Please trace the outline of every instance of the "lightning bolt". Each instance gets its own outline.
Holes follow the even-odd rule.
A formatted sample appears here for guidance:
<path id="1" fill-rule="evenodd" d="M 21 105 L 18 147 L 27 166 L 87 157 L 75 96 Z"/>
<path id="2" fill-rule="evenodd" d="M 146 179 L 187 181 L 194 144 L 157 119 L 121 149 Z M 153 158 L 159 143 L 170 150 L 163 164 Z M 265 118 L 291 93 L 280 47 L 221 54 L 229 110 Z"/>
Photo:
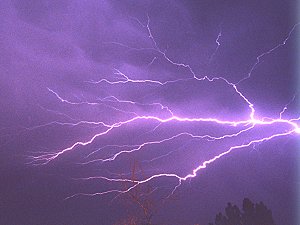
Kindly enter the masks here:
<path id="1" fill-rule="evenodd" d="M 229 89 L 234 91 L 234 95 L 240 99 L 247 108 L 248 116 L 246 119 L 238 120 L 228 120 L 212 117 L 189 117 L 177 116 L 172 109 L 168 106 L 159 102 L 148 102 L 146 103 L 133 100 L 124 99 L 111 95 L 99 98 L 95 101 L 72 101 L 63 97 L 57 92 L 47 87 L 48 92 L 61 103 L 74 107 L 86 106 L 91 107 L 104 107 L 127 115 L 130 119 L 120 120 L 111 123 L 107 123 L 103 121 L 74 121 L 72 117 L 52 110 L 55 113 L 73 121 L 74 122 L 64 122 L 54 121 L 26 129 L 31 130 L 47 126 L 54 125 L 68 126 L 89 125 L 101 126 L 104 130 L 95 134 L 88 141 L 76 141 L 71 145 L 54 152 L 34 152 L 37 154 L 28 156 L 32 165 L 46 165 L 62 156 L 66 153 L 85 148 L 93 144 L 101 137 L 109 136 L 114 131 L 123 128 L 130 124 L 134 126 L 139 123 L 144 123 L 147 121 L 159 123 L 147 133 L 153 135 L 160 126 L 178 124 L 190 124 L 194 126 L 210 125 L 219 127 L 223 129 L 223 133 L 219 135 L 210 134 L 208 133 L 201 135 L 191 132 L 178 132 L 174 135 L 164 138 L 159 138 L 134 144 L 112 144 L 102 146 L 87 154 L 85 161 L 77 164 L 84 165 L 94 163 L 98 163 L 102 164 L 115 162 L 122 159 L 122 156 L 134 154 L 144 151 L 149 148 L 156 146 L 160 146 L 183 138 L 189 138 L 190 140 L 202 140 L 208 142 L 215 142 L 227 140 L 235 140 L 254 131 L 256 128 L 283 127 L 286 129 L 279 132 L 276 130 L 271 134 L 260 137 L 254 137 L 254 135 L 249 135 L 248 139 L 245 143 L 241 143 L 231 144 L 227 149 L 210 149 L 211 153 L 218 152 L 208 159 L 204 160 L 188 173 L 184 175 L 180 175 L 176 173 L 163 173 L 159 172 L 148 176 L 144 179 L 117 178 L 105 176 L 95 176 L 76 178 L 74 179 L 83 181 L 99 179 L 106 182 L 117 183 L 129 183 L 129 187 L 121 189 L 112 189 L 94 193 L 77 193 L 65 198 L 68 199 L 78 196 L 93 196 L 109 194 L 116 194 L 117 196 L 129 192 L 138 186 L 160 178 L 173 179 L 177 181 L 177 185 L 173 188 L 170 194 L 171 195 L 177 190 L 184 181 L 196 177 L 201 171 L 205 169 L 216 161 L 226 156 L 235 151 L 259 144 L 277 138 L 284 137 L 290 135 L 300 134 L 299 122 L 300 118 L 283 119 L 283 115 L 295 97 L 285 105 L 278 118 L 258 118 L 255 113 L 255 106 L 252 102 L 239 88 L 239 84 L 244 81 L 251 78 L 252 73 L 261 61 L 263 57 L 270 54 L 279 48 L 285 45 L 295 29 L 300 23 L 294 25 L 283 42 L 277 45 L 271 49 L 257 56 L 256 60 L 246 77 L 235 83 L 230 82 L 226 79 L 222 77 L 197 76 L 190 65 L 172 59 L 168 56 L 166 51 L 161 50 L 153 32 L 150 27 L 150 18 L 147 14 L 147 20 L 146 25 L 136 18 L 133 18 L 147 33 L 149 39 L 152 44 L 152 48 L 140 48 L 129 46 L 125 44 L 117 42 L 107 42 L 104 44 L 113 44 L 134 51 L 151 51 L 161 56 L 155 56 L 147 66 L 151 66 L 153 62 L 162 59 L 176 67 L 181 67 L 187 70 L 191 76 L 186 78 L 182 78 L 164 81 L 149 79 L 132 79 L 130 75 L 126 74 L 117 68 L 114 68 L 114 74 L 119 78 L 116 80 L 111 80 L 104 78 L 97 81 L 90 80 L 84 82 L 93 85 L 124 86 L 132 84 L 142 87 L 152 85 L 158 88 L 164 88 L 168 85 L 172 85 L 179 82 L 221 82 Z M 145 106 L 152 107 L 157 109 L 156 113 L 149 115 L 140 114 L 133 110 L 129 111 L 121 109 L 123 104 L 135 107 L 141 107 Z M 152 162 L 169 156 L 177 149 L 160 155 L 149 160 L 145 160 L 142 162 Z M 117 152 L 105 157 L 98 157 L 98 153 L 102 153 L 106 150 L 117 150 Z M 212 59 L 220 46 L 220 39 L 222 34 L 220 30 L 216 40 L 217 47 L 210 57 Z M 167 116 L 160 116 L 162 112 L 166 112 Z M 234 132 L 228 132 L 227 129 L 234 129 Z"/>
<path id="2" fill-rule="evenodd" d="M 214 51 L 210 57 L 209 60 L 209 62 L 211 62 L 216 54 L 221 44 L 220 41 L 220 39 L 222 35 L 221 27 L 220 26 L 220 30 L 215 41 L 216 45 L 217 45 Z"/>
<path id="3" fill-rule="evenodd" d="M 256 61 L 252 66 L 246 77 L 242 78 L 241 80 L 236 83 L 239 84 L 244 81 L 250 78 L 251 78 L 251 76 L 256 67 L 261 63 L 261 59 L 266 56 L 272 53 L 278 49 L 279 48 L 285 45 L 296 28 L 296 27 L 300 25 L 300 23 L 296 23 L 289 32 L 285 39 L 284 39 L 282 43 L 280 43 L 274 47 L 265 52 L 264 52 L 257 56 Z"/>

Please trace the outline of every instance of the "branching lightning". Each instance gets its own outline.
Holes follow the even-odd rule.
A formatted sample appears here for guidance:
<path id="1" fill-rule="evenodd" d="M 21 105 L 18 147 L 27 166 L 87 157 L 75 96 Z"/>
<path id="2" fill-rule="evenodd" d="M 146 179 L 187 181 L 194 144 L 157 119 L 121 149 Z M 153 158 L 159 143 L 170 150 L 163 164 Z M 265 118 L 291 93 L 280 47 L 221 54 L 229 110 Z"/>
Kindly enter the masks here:
<path id="1" fill-rule="evenodd" d="M 168 124 L 176 124 L 187 123 L 193 126 L 210 125 L 216 125 L 224 129 L 223 134 L 219 135 L 210 134 L 210 133 L 200 135 L 192 132 L 178 132 L 174 135 L 163 138 L 153 138 L 152 140 L 133 144 L 119 144 L 104 145 L 89 153 L 78 164 L 83 165 L 95 163 L 112 163 L 122 159 L 122 156 L 129 155 L 144 151 L 154 146 L 159 146 L 179 139 L 184 137 L 193 140 L 201 140 L 209 142 L 213 142 L 238 138 L 245 134 L 251 132 L 258 127 L 266 128 L 271 126 L 284 127 L 284 131 L 276 131 L 276 133 L 266 134 L 262 137 L 252 137 L 244 143 L 237 142 L 225 149 L 210 149 L 211 152 L 218 152 L 212 157 L 205 160 L 201 160 L 197 166 L 188 173 L 184 175 L 179 175 L 176 173 L 157 173 L 150 175 L 145 179 L 135 180 L 128 178 L 118 178 L 103 176 L 93 176 L 81 178 L 75 178 L 81 181 L 99 179 L 107 182 L 118 183 L 129 183 L 129 187 L 122 189 L 112 189 L 94 193 L 77 193 L 65 198 L 67 199 L 79 196 L 94 196 L 114 193 L 118 195 L 129 192 L 138 186 L 159 178 L 173 179 L 179 182 L 172 190 L 170 194 L 173 194 L 180 186 L 185 181 L 198 175 L 200 171 L 205 169 L 216 161 L 237 150 L 242 149 L 281 137 L 296 134 L 300 134 L 300 128 L 298 124 L 300 118 L 283 119 L 283 116 L 289 105 L 295 99 L 295 95 L 290 102 L 284 106 L 278 118 L 266 118 L 260 119 L 256 117 L 255 105 L 239 88 L 239 84 L 251 78 L 252 73 L 261 61 L 263 57 L 270 54 L 287 43 L 293 32 L 300 23 L 294 25 L 284 40 L 273 48 L 257 56 L 256 61 L 251 68 L 249 72 L 244 78 L 237 82 L 233 83 L 222 77 L 197 76 L 190 65 L 176 61 L 170 58 L 165 51 L 162 51 L 150 26 L 150 18 L 147 14 L 147 21 L 146 25 L 136 18 L 133 18 L 147 33 L 152 44 L 152 48 L 139 48 L 116 42 L 105 43 L 119 46 L 134 51 L 151 51 L 159 55 L 152 58 L 147 67 L 151 66 L 156 61 L 162 60 L 176 67 L 181 67 L 189 72 L 190 77 L 164 81 L 149 79 L 132 79 L 130 75 L 123 72 L 119 68 L 114 68 L 114 75 L 117 75 L 118 79 L 113 80 L 102 78 L 97 81 L 85 81 L 86 84 L 91 85 L 125 86 L 131 84 L 144 87 L 145 86 L 153 85 L 159 88 L 165 88 L 166 85 L 170 85 L 181 82 L 221 82 L 229 89 L 234 91 L 234 97 L 239 98 L 243 103 L 248 115 L 247 119 L 226 120 L 214 117 L 187 117 L 177 116 L 173 109 L 169 106 L 157 101 L 145 103 L 112 95 L 97 98 L 96 102 L 82 101 L 72 101 L 62 97 L 58 91 L 47 87 L 50 95 L 62 104 L 79 107 L 83 105 L 90 107 L 106 107 L 113 111 L 117 111 L 131 117 L 128 119 L 122 120 L 118 120 L 112 123 L 108 123 L 103 121 L 87 121 L 83 120 L 70 122 L 60 122 L 56 121 L 26 129 L 28 130 L 37 129 L 41 127 L 52 125 L 65 125 L 76 126 L 84 124 L 102 126 L 104 130 L 95 134 L 87 141 L 78 140 L 71 145 L 54 152 L 37 152 L 29 157 L 33 165 L 46 165 L 54 161 L 68 152 L 72 152 L 79 149 L 83 151 L 88 146 L 94 144 L 98 138 L 108 136 L 115 130 L 123 128 L 130 124 L 134 126 L 138 123 L 143 123 L 147 121 L 158 123 L 149 133 L 155 133 L 158 127 Z M 157 109 L 152 115 L 145 115 L 135 111 L 135 106 L 140 107 L 146 106 Z M 216 48 L 209 60 L 211 61 L 220 46 L 220 39 L 222 34 L 220 30 L 216 40 Z M 113 149 L 118 151 L 106 157 L 98 157 L 97 154 L 105 151 Z M 148 162 L 168 157 L 173 152 L 171 151 L 148 160 Z M 122 108 L 123 104 L 133 108 L 129 111 Z M 236 128 L 233 132 L 226 131 L 227 128 Z M 161 116 L 162 112 L 166 112 L 167 116 Z M 67 114 L 60 114 L 70 118 Z"/>

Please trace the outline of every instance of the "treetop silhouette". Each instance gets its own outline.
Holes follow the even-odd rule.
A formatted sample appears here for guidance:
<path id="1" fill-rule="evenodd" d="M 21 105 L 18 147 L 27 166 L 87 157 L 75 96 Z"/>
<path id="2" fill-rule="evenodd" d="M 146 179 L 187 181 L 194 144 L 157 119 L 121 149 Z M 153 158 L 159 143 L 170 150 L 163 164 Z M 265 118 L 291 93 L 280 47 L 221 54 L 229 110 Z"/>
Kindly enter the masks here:
<path id="1" fill-rule="evenodd" d="M 242 211 L 235 205 L 228 203 L 225 209 L 225 215 L 224 215 L 220 212 L 216 215 L 215 219 L 215 223 L 209 223 L 209 225 L 275 225 L 272 215 L 272 212 L 265 206 L 263 202 L 261 202 L 254 204 L 250 199 L 246 198 L 243 200 Z"/>

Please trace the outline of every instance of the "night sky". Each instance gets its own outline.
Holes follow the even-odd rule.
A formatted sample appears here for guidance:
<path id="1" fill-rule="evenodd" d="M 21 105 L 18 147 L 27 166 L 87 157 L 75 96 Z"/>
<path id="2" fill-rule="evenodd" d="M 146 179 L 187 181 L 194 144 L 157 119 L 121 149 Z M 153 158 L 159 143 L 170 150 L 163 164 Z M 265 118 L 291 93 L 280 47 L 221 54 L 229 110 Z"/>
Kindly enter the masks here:
<path id="1" fill-rule="evenodd" d="M 240 206 L 246 196 L 255 202 L 263 201 L 272 211 L 276 225 L 297 225 L 299 195 L 297 191 L 300 182 L 298 170 L 300 119 L 299 73 L 297 59 L 297 50 L 300 31 L 300 24 L 297 17 L 297 2 L 290 0 L 197 0 L 163 1 L 101 0 L 3 0 L 0 4 L 0 225 L 92 225 L 96 224 L 105 225 L 117 224 L 129 217 L 142 217 L 141 209 L 129 199 L 134 195 L 150 201 L 154 224 L 178 225 L 207 224 L 214 221 L 215 215 L 224 209 L 228 201 Z"/>

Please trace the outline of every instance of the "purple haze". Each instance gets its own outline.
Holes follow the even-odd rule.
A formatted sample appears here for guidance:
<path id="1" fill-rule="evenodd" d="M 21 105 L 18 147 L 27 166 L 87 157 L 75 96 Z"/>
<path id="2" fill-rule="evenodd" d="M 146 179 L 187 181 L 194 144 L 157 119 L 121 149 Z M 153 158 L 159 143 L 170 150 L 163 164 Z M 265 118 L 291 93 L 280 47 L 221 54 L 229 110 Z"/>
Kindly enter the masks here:
<path id="1" fill-rule="evenodd" d="M 297 143 L 299 136 L 299 97 L 296 72 L 296 59 L 297 34 L 300 28 L 293 11 L 296 6 L 293 1 L 107 1 L 14 0 L 1 2 L 1 57 L 0 98 L 1 102 L 0 215 L 0 224 L 113 224 L 130 215 L 140 213 L 136 207 L 128 205 L 127 194 L 139 188 L 151 187 L 153 191 L 149 196 L 157 207 L 152 220 L 157 224 L 206 224 L 214 219 L 216 213 L 223 210 L 227 202 L 240 203 L 244 197 L 263 202 L 272 210 L 276 223 L 280 225 L 296 224 L 297 168 Z M 131 174 L 134 161 L 139 168 L 134 181 Z"/>

